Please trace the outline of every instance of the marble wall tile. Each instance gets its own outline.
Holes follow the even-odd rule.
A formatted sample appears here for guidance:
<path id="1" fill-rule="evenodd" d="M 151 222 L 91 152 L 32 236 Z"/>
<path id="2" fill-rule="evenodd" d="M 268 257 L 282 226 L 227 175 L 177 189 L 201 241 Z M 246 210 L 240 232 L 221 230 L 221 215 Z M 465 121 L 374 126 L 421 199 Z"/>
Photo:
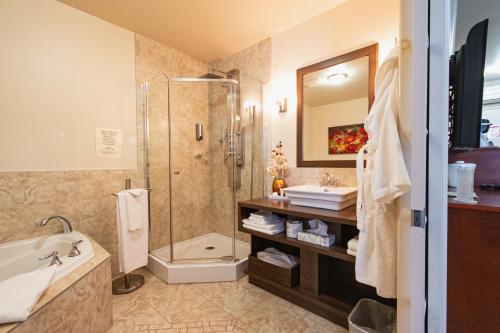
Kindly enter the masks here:
<path id="1" fill-rule="evenodd" d="M 356 168 L 298 168 L 294 167 L 289 169 L 286 178 L 287 184 L 288 186 L 305 185 L 307 184 L 312 185 L 319 185 L 322 178 L 325 173 L 328 173 L 337 184 L 339 186 L 355 187 L 357 185 L 356 172 Z M 273 182 L 271 178 L 269 182 Z"/>
<path id="2" fill-rule="evenodd" d="M 258 198 L 264 196 L 264 153 L 263 130 L 264 126 L 263 87 L 270 80 L 271 56 L 271 39 L 266 39 L 253 46 L 242 51 L 224 58 L 216 60 L 210 64 L 214 68 L 227 72 L 237 68 L 240 72 L 240 115 L 241 123 L 245 130 L 243 134 L 245 138 L 245 166 L 236 169 L 239 180 L 235 195 L 235 201 L 248 200 L 252 198 Z M 237 205 L 228 210 L 228 203 L 233 202 L 232 193 L 227 190 L 227 186 L 220 186 L 220 182 L 227 179 L 228 168 L 216 168 L 212 171 L 218 174 L 212 179 L 211 190 L 215 195 L 213 204 L 217 209 L 212 210 L 212 220 L 215 227 L 215 231 L 232 237 L 233 229 L 237 227 L 228 221 L 236 222 L 237 210 Z M 212 131 L 217 133 L 217 129 L 223 125 L 224 118 L 217 100 L 211 100 L 211 121 Z M 256 106 L 253 122 L 251 115 L 244 107 L 245 102 L 250 102 Z M 244 241 L 249 241 L 248 234 L 236 232 L 237 238 Z M 214 142 L 214 152 L 219 142 Z M 216 160 L 223 157 L 215 155 Z M 224 198 L 220 202 L 217 198 Z"/>
<path id="3" fill-rule="evenodd" d="M 148 81 L 149 87 L 148 95 L 149 143 L 149 169 L 150 185 L 153 190 L 151 194 L 151 249 L 153 250 L 166 246 L 170 243 L 170 199 L 173 207 L 172 211 L 174 235 L 174 242 L 178 242 L 210 232 L 210 222 L 206 218 L 209 207 L 209 184 L 208 186 L 210 167 L 208 160 L 209 152 L 208 145 L 210 132 L 205 131 L 205 139 L 197 143 L 194 136 L 194 127 L 196 123 L 204 124 L 208 129 L 208 87 L 204 85 L 173 83 L 169 86 L 160 73 L 164 73 L 169 77 L 197 77 L 208 72 L 208 64 L 172 48 L 136 34 L 136 74 L 138 82 Z M 170 168 L 169 159 L 169 147 L 172 153 L 171 164 L 174 173 L 171 185 L 169 181 Z M 169 109 L 170 113 L 172 143 L 169 141 Z M 173 196 L 169 198 L 171 188 Z"/>
<path id="4" fill-rule="evenodd" d="M 55 221 L 50 222 L 46 227 L 40 228 L 37 224 L 42 218 L 53 215 L 60 215 L 69 219 L 75 229 L 89 235 L 105 248 L 112 255 L 113 273 L 117 274 L 117 234 L 116 227 L 115 198 L 110 194 L 123 190 L 125 178 L 131 178 L 134 185 L 142 186 L 142 176 L 138 170 L 90 170 L 86 171 L 2 172 L 0 178 L 0 243 L 36 237 L 62 231 L 61 226 Z"/>

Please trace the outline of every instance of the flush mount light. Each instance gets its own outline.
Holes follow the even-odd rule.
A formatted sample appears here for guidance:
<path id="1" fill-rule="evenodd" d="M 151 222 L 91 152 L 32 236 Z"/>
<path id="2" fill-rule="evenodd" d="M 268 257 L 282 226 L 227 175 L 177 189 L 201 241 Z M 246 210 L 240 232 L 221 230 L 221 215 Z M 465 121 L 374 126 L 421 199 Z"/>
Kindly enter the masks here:
<path id="1" fill-rule="evenodd" d="M 348 76 L 346 73 L 339 73 L 337 74 L 328 75 L 327 80 L 329 84 L 337 85 L 341 84 L 347 80 Z"/>

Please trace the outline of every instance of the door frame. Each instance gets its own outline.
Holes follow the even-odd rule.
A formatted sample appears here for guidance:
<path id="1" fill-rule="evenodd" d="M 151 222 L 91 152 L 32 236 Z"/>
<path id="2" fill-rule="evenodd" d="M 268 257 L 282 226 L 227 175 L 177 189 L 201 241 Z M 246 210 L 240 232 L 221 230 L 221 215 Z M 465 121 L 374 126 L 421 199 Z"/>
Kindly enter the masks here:
<path id="1" fill-rule="evenodd" d="M 454 4 L 451 0 L 429 0 L 429 76 L 428 113 L 429 117 L 428 132 L 428 168 L 433 171 L 428 174 L 428 245 L 427 268 L 427 318 L 428 332 L 446 332 L 447 285 L 447 244 L 448 190 L 447 183 L 448 173 L 447 169 L 448 161 L 448 102 L 449 80 L 449 59 L 452 37 L 452 12 Z"/>

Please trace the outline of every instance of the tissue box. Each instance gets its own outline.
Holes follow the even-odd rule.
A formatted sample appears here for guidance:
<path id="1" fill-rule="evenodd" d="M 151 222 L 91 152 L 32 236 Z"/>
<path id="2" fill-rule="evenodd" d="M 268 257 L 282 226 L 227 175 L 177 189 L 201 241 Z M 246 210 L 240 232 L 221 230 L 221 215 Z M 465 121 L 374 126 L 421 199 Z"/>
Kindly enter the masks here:
<path id="1" fill-rule="evenodd" d="M 298 240 L 322 246 L 329 247 L 333 244 L 335 243 L 335 235 L 333 234 L 328 234 L 328 236 L 324 236 L 310 233 L 306 232 L 298 232 Z"/>

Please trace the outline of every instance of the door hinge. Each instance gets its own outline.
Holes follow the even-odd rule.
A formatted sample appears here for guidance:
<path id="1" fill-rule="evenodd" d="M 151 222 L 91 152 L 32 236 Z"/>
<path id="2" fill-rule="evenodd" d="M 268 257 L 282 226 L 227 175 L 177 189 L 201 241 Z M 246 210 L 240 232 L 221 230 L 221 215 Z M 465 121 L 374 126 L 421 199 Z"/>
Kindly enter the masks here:
<path id="1" fill-rule="evenodd" d="M 412 210 L 412 226 L 416 227 L 425 228 L 426 222 L 427 222 L 427 218 L 425 210 Z"/>

